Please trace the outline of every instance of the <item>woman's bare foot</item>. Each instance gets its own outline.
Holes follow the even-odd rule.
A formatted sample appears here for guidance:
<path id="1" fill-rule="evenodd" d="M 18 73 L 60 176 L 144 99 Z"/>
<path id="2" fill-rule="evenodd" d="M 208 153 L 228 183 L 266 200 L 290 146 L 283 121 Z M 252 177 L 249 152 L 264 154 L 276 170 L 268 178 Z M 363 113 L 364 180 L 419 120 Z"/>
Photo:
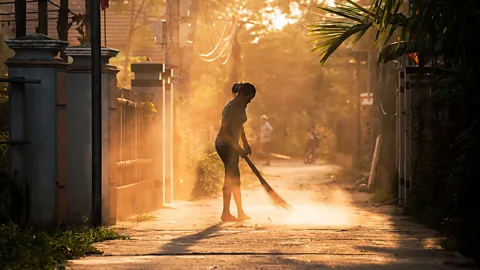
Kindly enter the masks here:
<path id="1" fill-rule="evenodd" d="M 252 219 L 249 217 L 249 216 L 244 213 L 239 213 L 238 217 L 238 221 L 243 221 Z"/>
<path id="2" fill-rule="evenodd" d="M 221 219 L 222 221 L 227 222 L 235 222 L 239 220 L 234 216 L 229 213 L 227 214 L 222 214 Z"/>

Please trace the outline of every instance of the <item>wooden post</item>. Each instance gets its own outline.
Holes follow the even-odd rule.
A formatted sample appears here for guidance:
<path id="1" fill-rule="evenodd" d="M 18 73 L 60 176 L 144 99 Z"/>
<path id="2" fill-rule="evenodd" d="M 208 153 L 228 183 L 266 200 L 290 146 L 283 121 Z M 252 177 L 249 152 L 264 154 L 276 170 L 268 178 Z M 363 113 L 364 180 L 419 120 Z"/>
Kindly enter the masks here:
<path id="1" fill-rule="evenodd" d="M 356 141 L 355 148 L 356 150 L 354 154 L 354 164 L 358 165 L 361 161 L 362 156 L 361 147 L 361 138 L 362 140 L 361 131 L 361 95 L 362 89 L 360 80 L 361 60 L 360 53 L 356 53 L 356 65 L 355 78 L 357 83 L 356 88 L 357 88 L 356 99 L 356 113 L 355 117 L 356 121 Z"/>
<path id="2" fill-rule="evenodd" d="M 38 25 L 37 32 L 41 34 L 48 35 L 48 1 L 46 0 L 38 0 Z"/>
<path id="3" fill-rule="evenodd" d="M 57 31 L 58 33 L 59 39 L 64 41 L 68 41 L 68 19 L 69 1 L 67 0 L 60 0 L 60 5 L 58 23 Z"/>
<path id="4" fill-rule="evenodd" d="M 401 205 L 405 206 L 406 198 L 404 197 L 405 193 L 405 178 L 404 172 L 405 160 L 405 122 L 404 105 L 405 83 L 405 67 L 399 73 L 399 88 L 397 94 L 397 113 L 396 111 L 397 119 L 397 130 L 396 128 L 397 136 L 397 153 L 398 187 L 399 192 L 398 197 L 404 198 L 403 200 L 399 201 Z"/>
<path id="5" fill-rule="evenodd" d="M 26 35 L 26 0 L 15 0 L 15 26 L 16 36 L 17 38 L 22 37 Z"/>

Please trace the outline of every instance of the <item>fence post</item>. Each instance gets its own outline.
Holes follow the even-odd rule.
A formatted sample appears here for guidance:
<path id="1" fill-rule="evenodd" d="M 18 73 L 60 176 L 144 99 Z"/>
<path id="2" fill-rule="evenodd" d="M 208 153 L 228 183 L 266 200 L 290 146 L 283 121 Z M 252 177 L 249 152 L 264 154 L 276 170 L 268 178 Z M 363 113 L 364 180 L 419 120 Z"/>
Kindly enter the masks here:
<path id="1" fill-rule="evenodd" d="M 152 167 L 153 171 L 155 207 L 163 205 L 164 182 L 163 171 L 163 147 L 162 143 L 163 119 L 163 107 L 164 83 L 162 75 L 165 70 L 164 64 L 152 62 L 144 62 L 140 63 L 135 63 L 130 66 L 135 75 L 135 79 L 131 81 L 132 90 L 141 93 L 148 93 L 153 94 L 153 102 L 157 111 L 153 124 L 151 137 L 149 139 L 153 149 L 153 163 Z"/>
<path id="2" fill-rule="evenodd" d="M 174 140 L 173 142 L 174 122 L 174 92 L 173 73 L 173 69 L 167 68 L 163 74 L 162 73 L 162 78 L 165 83 L 163 105 L 163 150 L 164 156 L 163 154 L 164 173 L 163 171 L 164 179 L 164 203 L 173 203 L 174 199 L 173 192 L 174 187 L 173 174 L 173 160 L 174 156 L 173 152 L 173 148 Z"/>
<path id="3" fill-rule="evenodd" d="M 67 107 L 68 128 L 68 169 L 69 184 L 67 188 L 68 200 L 68 217 L 71 222 L 81 222 L 84 217 L 92 219 L 92 126 L 91 83 L 91 57 L 91 51 L 89 45 L 81 45 L 67 48 L 64 53 L 74 59 L 72 63 L 68 68 L 67 101 L 71 106 Z M 116 187 L 116 164 L 113 170 L 111 158 L 116 161 L 116 155 L 110 152 L 110 145 L 116 142 L 111 140 L 113 129 L 112 122 L 116 115 L 116 82 L 115 75 L 118 71 L 115 67 L 108 65 L 110 58 L 118 55 L 118 50 L 103 47 L 101 50 L 102 62 L 102 171 L 102 224 L 110 224 L 115 223 L 116 214 L 113 214 L 112 196 L 115 197 Z"/>
<path id="4" fill-rule="evenodd" d="M 56 40 L 40 34 L 33 34 L 6 41 L 7 45 L 15 51 L 15 56 L 9 59 L 6 63 L 9 69 L 9 78 L 22 77 L 29 80 L 41 80 L 41 84 L 25 84 L 24 89 L 24 103 L 20 107 L 14 108 L 21 100 L 15 100 L 13 104 L 10 126 L 12 130 L 22 130 L 16 125 L 24 125 L 25 131 L 25 140 L 30 143 L 24 147 L 25 160 L 23 164 L 16 164 L 14 156 L 12 171 L 21 172 L 25 178 L 26 188 L 30 198 L 29 205 L 29 221 L 36 225 L 46 227 L 53 226 L 63 218 L 65 202 L 63 201 L 66 182 L 66 135 L 66 121 L 65 72 L 66 62 L 55 57 L 60 52 L 64 50 L 68 42 Z M 15 121 L 15 114 L 18 109 L 23 110 L 24 118 L 24 123 Z M 22 91 L 20 88 L 15 91 Z"/>
<path id="5" fill-rule="evenodd" d="M 398 184 L 398 192 L 399 190 L 398 198 L 404 198 L 399 201 L 400 205 L 405 206 L 406 199 L 405 196 L 405 114 L 404 109 L 405 81 L 405 69 L 404 69 L 399 72 L 399 87 L 397 91 L 397 107 L 396 116 L 397 127 L 396 131 L 397 143 L 397 156 Z"/>

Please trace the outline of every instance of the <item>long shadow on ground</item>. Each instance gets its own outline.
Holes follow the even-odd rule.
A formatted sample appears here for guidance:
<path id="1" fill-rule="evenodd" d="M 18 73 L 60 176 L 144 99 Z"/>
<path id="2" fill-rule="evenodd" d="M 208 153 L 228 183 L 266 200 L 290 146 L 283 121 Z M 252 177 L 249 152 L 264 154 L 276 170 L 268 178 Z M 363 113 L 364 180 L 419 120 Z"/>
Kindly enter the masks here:
<path id="1" fill-rule="evenodd" d="M 200 240 L 215 237 L 218 235 L 211 235 L 217 232 L 221 229 L 221 222 L 211 226 L 197 233 L 176 238 L 172 240 L 163 247 L 163 251 L 160 253 L 185 253 L 190 251 L 189 248 L 199 242 Z"/>

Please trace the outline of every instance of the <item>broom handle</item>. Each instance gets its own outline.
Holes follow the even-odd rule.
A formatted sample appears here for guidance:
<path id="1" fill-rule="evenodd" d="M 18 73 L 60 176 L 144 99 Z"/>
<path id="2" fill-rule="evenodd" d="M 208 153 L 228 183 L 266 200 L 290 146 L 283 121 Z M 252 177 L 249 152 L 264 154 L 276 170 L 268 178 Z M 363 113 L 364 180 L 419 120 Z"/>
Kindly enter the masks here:
<path id="1" fill-rule="evenodd" d="M 243 157 L 254 173 L 261 181 L 263 181 L 261 180 L 265 181 L 264 179 L 253 163 L 249 158 L 248 156 L 245 156 Z"/>

